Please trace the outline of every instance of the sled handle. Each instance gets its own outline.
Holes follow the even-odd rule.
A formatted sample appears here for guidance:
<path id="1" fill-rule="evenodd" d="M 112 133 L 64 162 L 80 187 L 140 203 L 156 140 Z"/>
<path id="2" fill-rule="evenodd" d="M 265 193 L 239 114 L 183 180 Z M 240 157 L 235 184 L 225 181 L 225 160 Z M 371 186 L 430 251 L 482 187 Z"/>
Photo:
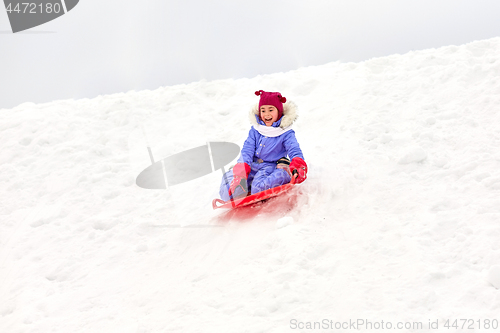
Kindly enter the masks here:
<path id="1" fill-rule="evenodd" d="M 295 184 L 296 180 L 298 177 L 298 172 L 295 168 L 292 173 L 292 175 L 291 179 L 290 184 Z"/>
<path id="2" fill-rule="evenodd" d="M 217 198 L 212 201 L 212 205 L 214 210 L 221 207 L 225 202 L 222 200 Z M 221 206 L 219 206 L 218 207 L 217 203 L 221 204 Z"/>

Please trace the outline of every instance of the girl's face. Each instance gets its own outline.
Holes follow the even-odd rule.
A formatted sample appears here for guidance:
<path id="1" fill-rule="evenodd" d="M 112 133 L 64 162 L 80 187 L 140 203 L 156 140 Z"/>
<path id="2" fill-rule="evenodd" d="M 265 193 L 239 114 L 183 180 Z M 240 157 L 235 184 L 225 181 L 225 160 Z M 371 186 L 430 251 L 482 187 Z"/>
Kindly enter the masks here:
<path id="1" fill-rule="evenodd" d="M 272 124 L 278 120 L 278 112 L 277 108 L 271 105 L 262 105 L 260 109 L 260 117 L 264 122 L 266 126 L 272 126 Z"/>

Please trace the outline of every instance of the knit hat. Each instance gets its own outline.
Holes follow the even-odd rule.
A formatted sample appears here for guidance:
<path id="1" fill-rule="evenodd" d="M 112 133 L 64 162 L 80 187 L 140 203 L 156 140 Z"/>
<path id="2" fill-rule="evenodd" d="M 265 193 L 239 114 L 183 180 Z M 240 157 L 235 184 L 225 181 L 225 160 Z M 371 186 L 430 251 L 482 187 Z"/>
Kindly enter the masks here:
<path id="1" fill-rule="evenodd" d="M 259 115 L 260 113 L 260 109 L 262 105 L 271 105 L 277 108 L 278 112 L 278 121 L 283 115 L 283 103 L 286 103 L 286 98 L 282 96 L 279 92 L 266 92 L 262 90 L 260 90 L 255 92 L 256 96 L 260 96 L 259 107 Z"/>

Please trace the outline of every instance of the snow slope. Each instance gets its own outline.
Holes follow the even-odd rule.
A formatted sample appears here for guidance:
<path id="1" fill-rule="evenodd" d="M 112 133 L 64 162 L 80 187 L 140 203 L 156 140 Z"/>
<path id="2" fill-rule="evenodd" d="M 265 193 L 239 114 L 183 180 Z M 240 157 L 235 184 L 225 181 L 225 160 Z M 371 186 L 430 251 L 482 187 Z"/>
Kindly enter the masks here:
<path id="1" fill-rule="evenodd" d="M 451 46 L 374 59 L 359 63 L 333 63 L 248 79 L 203 82 L 80 100 L 66 100 L 43 104 L 25 103 L 11 110 L 0 110 L 0 332 L 305 332 L 316 323 L 317 331 L 351 331 L 320 329 L 316 322 L 341 323 L 360 320 L 391 323 L 394 332 L 426 332 L 430 322 L 438 321 L 440 331 L 465 331 L 444 328 L 445 320 L 470 319 L 474 327 L 500 319 L 500 112 L 500 37 L 459 46 Z M 299 106 L 299 119 L 294 128 L 310 168 L 308 180 L 296 188 L 290 205 L 283 198 L 268 202 L 254 218 L 230 218 L 211 208 L 211 199 L 217 196 L 221 175 L 220 171 L 167 190 L 146 190 L 135 186 L 135 177 L 150 164 L 148 145 L 156 160 L 215 140 L 243 144 L 249 129 L 247 111 L 257 100 L 254 90 L 279 91 Z M 422 327 L 404 329 L 406 323 L 423 322 Z M 359 331 L 371 331 L 369 326 L 357 326 Z"/>

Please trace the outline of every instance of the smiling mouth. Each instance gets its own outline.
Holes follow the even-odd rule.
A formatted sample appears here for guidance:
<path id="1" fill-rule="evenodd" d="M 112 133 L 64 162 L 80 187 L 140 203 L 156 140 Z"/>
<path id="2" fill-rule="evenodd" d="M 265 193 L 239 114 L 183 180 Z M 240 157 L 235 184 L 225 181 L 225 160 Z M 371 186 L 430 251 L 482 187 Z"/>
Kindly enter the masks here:
<path id="1" fill-rule="evenodd" d="M 272 118 L 268 119 L 265 119 L 265 122 L 268 122 L 272 121 Z"/>

